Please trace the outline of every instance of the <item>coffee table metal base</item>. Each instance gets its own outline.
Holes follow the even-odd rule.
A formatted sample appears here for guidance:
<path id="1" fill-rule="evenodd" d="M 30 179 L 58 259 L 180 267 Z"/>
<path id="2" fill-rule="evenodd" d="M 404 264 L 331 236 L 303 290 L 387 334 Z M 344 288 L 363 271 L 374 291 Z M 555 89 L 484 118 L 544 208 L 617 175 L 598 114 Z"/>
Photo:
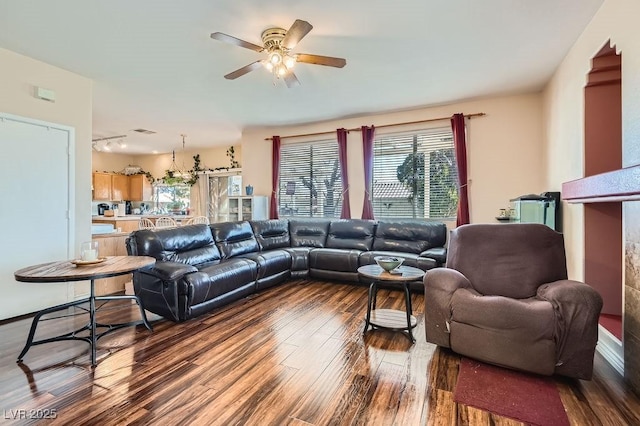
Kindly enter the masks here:
<path id="1" fill-rule="evenodd" d="M 17 362 L 21 363 L 28 350 L 33 346 L 57 341 L 76 340 L 87 342 L 91 348 L 91 365 L 96 366 L 96 352 L 97 340 L 106 335 L 112 332 L 125 327 L 140 325 L 144 325 L 148 330 L 153 331 L 151 324 L 147 320 L 146 314 L 137 296 L 126 295 L 118 296 L 94 296 L 94 280 L 91 280 L 91 297 L 47 308 L 38 312 L 34 317 L 25 346 L 18 356 Z M 37 326 L 43 315 L 67 309 L 76 306 L 89 313 L 89 323 L 74 331 L 53 337 L 34 341 L 34 338 Z M 103 324 L 96 321 L 96 313 L 101 307 L 96 308 L 96 302 L 104 301 L 105 303 L 117 300 L 134 300 L 138 305 L 141 315 L 141 320 L 124 323 L 112 324 Z M 80 306 L 89 303 L 89 309 Z M 86 331 L 88 331 L 88 335 L 78 335 Z M 99 332 L 98 329 L 107 329 Z"/>
<path id="2" fill-rule="evenodd" d="M 373 329 L 386 329 L 394 331 L 406 331 L 405 336 L 414 344 L 415 338 L 413 337 L 412 330 L 417 325 L 417 321 L 416 317 L 412 315 L 412 305 L 409 287 L 409 282 L 403 282 L 402 284 L 405 296 L 405 304 L 406 310 L 404 311 L 389 309 L 376 309 L 378 285 L 375 280 L 370 286 L 369 291 L 367 312 L 365 320 L 364 334 L 368 331 L 370 326 Z"/>

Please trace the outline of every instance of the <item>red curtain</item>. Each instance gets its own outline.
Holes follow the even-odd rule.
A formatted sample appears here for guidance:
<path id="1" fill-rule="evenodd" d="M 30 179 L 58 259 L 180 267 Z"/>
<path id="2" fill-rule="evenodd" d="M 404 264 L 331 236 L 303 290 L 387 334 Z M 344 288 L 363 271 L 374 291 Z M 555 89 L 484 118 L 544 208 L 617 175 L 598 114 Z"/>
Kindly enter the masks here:
<path id="1" fill-rule="evenodd" d="M 469 216 L 468 186 L 467 159 L 465 128 L 465 119 L 463 114 L 457 113 L 452 116 L 451 120 L 458 171 L 459 198 L 456 225 L 458 226 L 470 223 Z"/>
<path id="2" fill-rule="evenodd" d="M 342 207 L 340 215 L 341 219 L 351 219 L 349 192 L 349 183 L 347 167 L 347 138 L 348 130 L 341 128 L 337 130 L 337 136 L 339 160 L 341 173 L 342 193 Z"/>
<path id="3" fill-rule="evenodd" d="M 278 210 L 278 195 L 279 177 L 280 155 L 280 147 L 281 141 L 279 136 L 273 136 L 272 139 L 272 194 L 270 202 L 270 219 L 279 219 Z"/>
<path id="4" fill-rule="evenodd" d="M 362 214 L 362 219 L 374 219 L 372 200 L 372 193 L 373 157 L 373 146 L 375 130 L 374 126 L 369 127 L 365 126 L 361 127 L 363 145 L 364 167 L 365 188 L 363 209 Z"/>

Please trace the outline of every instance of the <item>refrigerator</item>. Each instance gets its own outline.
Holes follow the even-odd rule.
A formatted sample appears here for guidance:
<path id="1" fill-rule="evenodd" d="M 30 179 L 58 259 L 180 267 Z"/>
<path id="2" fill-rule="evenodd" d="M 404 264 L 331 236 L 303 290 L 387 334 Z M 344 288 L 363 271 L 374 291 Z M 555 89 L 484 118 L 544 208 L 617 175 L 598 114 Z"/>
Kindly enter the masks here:
<path id="1" fill-rule="evenodd" d="M 514 214 L 511 217 L 512 221 L 519 223 L 537 223 L 544 224 L 560 233 L 562 224 L 560 206 L 560 192 L 545 192 L 539 195 L 535 194 L 527 194 L 510 200 Z"/>

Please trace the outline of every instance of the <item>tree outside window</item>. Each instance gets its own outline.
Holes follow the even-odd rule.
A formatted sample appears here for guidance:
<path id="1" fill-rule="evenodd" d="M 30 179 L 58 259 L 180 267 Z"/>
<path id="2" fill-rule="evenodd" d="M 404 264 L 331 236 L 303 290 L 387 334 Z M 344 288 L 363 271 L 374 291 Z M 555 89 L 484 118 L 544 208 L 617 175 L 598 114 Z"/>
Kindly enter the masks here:
<path id="1" fill-rule="evenodd" d="M 457 171 L 451 130 L 442 128 L 406 134 L 385 135 L 376 139 L 374 146 L 373 196 L 374 216 L 378 218 L 445 219 L 455 217 L 458 201 Z"/>

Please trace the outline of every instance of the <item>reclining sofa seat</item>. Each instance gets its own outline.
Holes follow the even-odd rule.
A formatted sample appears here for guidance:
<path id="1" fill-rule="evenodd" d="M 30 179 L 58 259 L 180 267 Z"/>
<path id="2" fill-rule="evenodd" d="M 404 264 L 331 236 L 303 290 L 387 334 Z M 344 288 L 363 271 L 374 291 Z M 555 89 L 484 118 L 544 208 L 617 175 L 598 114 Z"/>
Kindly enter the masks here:
<path id="1" fill-rule="evenodd" d="M 223 260 L 222 253 L 214 241 L 209 225 L 199 224 L 175 228 L 151 230 L 147 229 L 133 232 L 126 241 L 128 254 L 154 257 L 158 261 L 152 269 L 134 272 L 133 276 L 134 290 L 143 302 L 144 308 L 173 321 L 182 321 L 192 318 L 255 292 L 258 264 L 250 259 L 242 258 L 229 258 L 235 254 L 243 252 L 236 241 L 235 247 L 226 251 L 227 258 Z"/>
<path id="2" fill-rule="evenodd" d="M 297 278 L 311 277 L 329 280 L 359 281 L 358 266 L 375 263 L 374 256 L 382 254 L 404 257 L 406 264 L 426 270 L 436 266 L 439 261 L 424 256 L 433 255 L 437 257 L 439 249 L 446 254 L 446 249 L 437 245 L 445 243 L 446 229 L 444 224 L 412 224 L 408 222 L 377 222 L 357 219 L 347 220 L 310 219 L 291 219 L 217 223 L 209 225 L 191 225 L 178 228 L 134 231 L 126 241 L 129 255 L 147 255 L 157 259 L 155 268 L 134 273 L 134 288 L 145 308 L 174 321 L 184 321 L 263 289 L 277 285 L 292 277 Z"/>
<path id="3" fill-rule="evenodd" d="M 267 221 L 243 222 L 230 222 L 218 223 L 210 225 L 214 239 L 225 259 L 237 257 L 253 260 L 257 265 L 257 273 L 256 290 L 260 290 L 280 284 L 289 278 L 291 274 L 291 254 L 280 248 L 289 246 L 288 224 L 286 220 L 265 220 Z"/>

